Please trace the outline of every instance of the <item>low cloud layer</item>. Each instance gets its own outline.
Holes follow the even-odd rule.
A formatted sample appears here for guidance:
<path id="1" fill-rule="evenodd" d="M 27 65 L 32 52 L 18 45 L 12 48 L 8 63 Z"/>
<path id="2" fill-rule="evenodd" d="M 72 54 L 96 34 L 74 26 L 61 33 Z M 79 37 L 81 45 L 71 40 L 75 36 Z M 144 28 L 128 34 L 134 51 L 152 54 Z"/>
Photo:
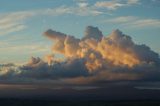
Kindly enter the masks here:
<path id="1" fill-rule="evenodd" d="M 44 32 L 44 37 L 45 36 L 54 42 L 52 48 L 52 54 L 46 55 L 44 60 L 39 58 L 32 57 L 28 63 L 22 66 L 6 65 L 1 65 L 0 72 L 0 78 L 2 82 L 8 81 L 13 80 L 11 81 L 22 79 L 19 81 L 23 81 L 42 80 L 60 80 L 66 83 L 72 83 L 76 84 L 91 83 L 109 81 L 135 80 L 143 80 L 156 81 L 160 80 L 159 75 L 160 77 L 160 59 L 158 54 L 151 50 L 148 46 L 135 44 L 130 36 L 124 34 L 119 30 L 114 30 L 108 37 L 104 36 L 100 30 L 96 27 L 88 26 L 85 31 L 85 35 L 80 39 L 74 37 L 60 32 L 55 31 L 50 29 Z M 56 58 L 56 54 L 60 54 L 64 56 L 64 59 L 60 59 Z"/>

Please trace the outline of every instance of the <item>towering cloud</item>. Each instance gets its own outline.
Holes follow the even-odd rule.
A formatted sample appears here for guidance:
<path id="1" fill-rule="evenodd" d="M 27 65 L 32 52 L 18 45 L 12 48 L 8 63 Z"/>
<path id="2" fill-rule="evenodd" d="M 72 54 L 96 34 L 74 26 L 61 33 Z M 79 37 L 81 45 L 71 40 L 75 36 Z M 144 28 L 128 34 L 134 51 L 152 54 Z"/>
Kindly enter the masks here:
<path id="1" fill-rule="evenodd" d="M 18 77 L 22 78 L 43 79 L 62 79 L 60 80 L 66 79 L 67 82 L 72 83 L 88 83 L 100 81 L 124 80 L 160 80 L 160 59 L 158 54 L 151 50 L 148 46 L 144 45 L 138 45 L 133 42 L 131 37 L 122 33 L 120 30 L 114 30 L 108 37 L 104 36 L 100 30 L 96 27 L 88 26 L 86 29 L 84 37 L 80 39 L 74 37 L 63 33 L 51 30 L 51 29 L 44 32 L 44 35 L 55 42 L 53 44 L 52 51 L 54 55 L 49 55 L 45 56 L 46 62 L 39 58 L 32 57 L 30 61 L 26 65 L 22 66 L 17 69 L 13 70 L 14 69 L 9 69 L 5 72 L 1 69 L 2 74 L 0 74 L 0 78 L 13 78 Z M 60 61 L 56 58 L 56 54 L 60 54 L 64 55 L 64 59 Z M 9 76 L 7 76 L 9 72 Z"/>
<path id="2" fill-rule="evenodd" d="M 93 38 L 97 40 L 101 40 L 101 39 L 103 36 L 102 32 L 96 27 L 91 26 L 87 26 L 89 27 L 86 27 L 85 34 L 83 38 L 84 39 L 86 39 Z"/>
<path id="3" fill-rule="evenodd" d="M 54 54 L 57 50 L 59 52 L 57 53 L 62 53 L 65 57 L 69 57 L 84 58 L 86 61 L 86 66 L 87 66 L 89 70 L 96 70 L 96 69 L 108 66 L 112 66 L 129 67 L 133 67 L 137 65 L 147 64 L 151 64 L 151 63 L 155 64 L 159 64 L 159 58 L 158 54 L 154 52 L 148 47 L 144 45 L 136 45 L 129 36 L 125 35 L 120 31 L 119 30 L 115 30 L 108 36 L 110 37 L 103 37 L 103 35 L 101 31 L 100 32 L 98 28 L 95 27 L 89 26 L 86 29 L 86 33 L 84 37 L 81 39 L 77 39 L 72 36 L 67 35 L 63 36 L 63 40 L 61 40 L 62 38 L 62 33 L 57 33 L 60 35 L 55 35 L 60 37 L 55 37 L 54 33 L 50 33 L 48 36 L 48 34 L 52 30 L 50 30 L 46 32 L 45 33 L 46 36 L 57 41 L 53 46 L 53 50 Z M 57 47 L 57 45 L 62 45 L 64 46 Z M 56 32 L 54 31 L 52 31 L 52 32 Z"/>
<path id="4" fill-rule="evenodd" d="M 48 38 L 49 38 L 55 41 L 55 43 L 52 49 L 54 53 L 55 52 L 63 54 L 65 54 L 66 57 L 71 57 L 75 55 L 77 50 L 78 50 L 79 44 L 78 46 L 79 42 L 79 39 L 76 39 L 76 38 L 72 36 L 68 36 L 65 34 L 58 32 L 50 30 L 49 30 L 44 33 Z"/>

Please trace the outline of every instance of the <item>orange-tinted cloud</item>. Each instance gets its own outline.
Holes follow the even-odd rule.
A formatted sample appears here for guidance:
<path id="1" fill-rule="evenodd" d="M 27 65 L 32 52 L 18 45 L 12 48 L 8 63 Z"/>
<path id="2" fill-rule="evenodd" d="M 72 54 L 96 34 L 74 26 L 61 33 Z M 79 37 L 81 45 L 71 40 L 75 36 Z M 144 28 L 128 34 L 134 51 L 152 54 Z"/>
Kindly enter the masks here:
<path id="1" fill-rule="evenodd" d="M 25 65 L 20 67 L 14 68 L 1 68 L 0 75 L 0 79 L 17 79 L 21 78 L 26 80 L 29 79 L 44 80 L 49 79 L 53 80 L 58 79 L 67 83 L 93 83 L 101 81 L 105 81 L 132 80 L 160 80 L 159 75 L 160 77 L 160 59 L 158 54 L 151 50 L 148 46 L 135 44 L 130 36 L 124 34 L 118 30 L 114 30 L 108 37 L 104 36 L 100 30 L 96 27 L 90 26 L 86 28 L 85 36 L 81 39 L 76 38 L 72 36 L 51 30 L 46 31 L 44 34 L 46 36 L 54 42 L 52 47 L 52 51 L 54 55 L 45 55 L 45 61 L 39 58 L 32 57 L 30 61 Z M 57 54 L 61 54 L 64 55 L 64 60 L 59 61 L 56 57 Z"/>

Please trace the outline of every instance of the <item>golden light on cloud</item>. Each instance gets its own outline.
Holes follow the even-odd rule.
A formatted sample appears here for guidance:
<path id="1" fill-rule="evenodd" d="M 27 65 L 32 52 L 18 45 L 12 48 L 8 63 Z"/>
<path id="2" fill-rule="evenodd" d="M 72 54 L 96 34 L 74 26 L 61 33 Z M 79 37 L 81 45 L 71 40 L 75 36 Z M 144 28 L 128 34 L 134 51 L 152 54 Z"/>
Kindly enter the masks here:
<path id="1" fill-rule="evenodd" d="M 20 80 L 31 81 L 31 79 L 41 80 L 48 79 L 52 81 L 56 79 L 62 83 L 71 83 L 77 81 L 77 83 L 84 83 L 88 81 L 88 83 L 99 81 L 125 80 L 159 80 L 160 71 L 159 73 L 160 65 L 160 59 L 158 54 L 153 51 L 147 46 L 142 44 L 142 45 L 135 44 L 132 40 L 130 36 L 123 34 L 120 30 L 115 30 L 110 34 L 108 36 L 104 36 L 100 30 L 97 27 L 89 26 L 86 28 L 85 35 L 81 39 L 62 33 L 51 30 L 48 30 L 43 34 L 50 39 L 53 40 L 52 53 L 44 57 L 44 59 L 32 57 L 28 63 L 22 66 L 2 65 L 0 77 L 3 81 L 14 81 L 12 80 L 18 81 Z M 60 53 L 64 58 L 58 57 Z"/>
<path id="2" fill-rule="evenodd" d="M 67 58 L 85 58 L 86 60 L 85 64 L 87 68 L 90 72 L 94 71 L 106 66 L 109 61 L 111 64 L 112 65 L 119 66 L 123 66 L 132 67 L 136 65 L 141 63 L 138 57 L 134 51 L 133 49 L 135 44 L 132 41 L 129 36 L 124 35 L 118 30 L 113 31 L 108 37 L 104 37 L 100 31 L 99 32 L 98 28 L 87 27 L 87 29 L 85 33 L 87 34 L 84 38 L 80 39 L 78 39 L 72 36 L 66 35 L 62 33 L 55 32 L 50 30 L 44 33 L 49 38 L 54 40 L 55 41 L 53 46 L 52 49 L 53 53 L 58 53 L 62 54 Z M 96 33 L 97 35 L 94 34 Z"/>
<path id="3" fill-rule="evenodd" d="M 47 55 L 46 54 L 45 59 L 48 63 L 48 65 L 51 65 L 54 59 L 54 55 L 53 54 L 51 55 Z"/>

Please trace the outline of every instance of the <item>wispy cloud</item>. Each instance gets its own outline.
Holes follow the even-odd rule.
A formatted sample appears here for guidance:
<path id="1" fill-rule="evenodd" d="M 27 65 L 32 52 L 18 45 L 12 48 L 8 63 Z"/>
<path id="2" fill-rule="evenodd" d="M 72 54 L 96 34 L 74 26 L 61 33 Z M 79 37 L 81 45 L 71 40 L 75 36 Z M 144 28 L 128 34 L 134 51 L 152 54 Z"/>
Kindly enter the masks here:
<path id="1" fill-rule="evenodd" d="M 134 22 L 128 23 L 130 25 L 132 25 L 132 27 L 160 27 L 160 20 L 158 19 L 139 19 Z M 126 25 L 127 25 L 128 24 L 126 24 Z"/>
<path id="2" fill-rule="evenodd" d="M 105 20 L 105 22 L 118 23 L 126 23 L 127 22 L 128 23 L 129 22 L 137 19 L 137 17 L 131 16 L 120 16 L 122 17 L 118 17 L 110 19 Z"/>
<path id="3" fill-rule="evenodd" d="M 7 13 L 0 14 L 0 35 L 10 34 L 8 33 L 10 33 L 19 31 L 25 29 L 27 27 L 24 23 L 24 19 L 25 20 L 29 17 L 33 16 L 34 14 L 33 12 L 25 11 L 21 12 L 17 12 Z"/>
<path id="4" fill-rule="evenodd" d="M 47 52 L 49 51 L 49 47 L 45 45 L 39 44 L 30 44 L 28 45 L 25 44 L 21 45 L 11 45 L 13 46 L 9 45 L 6 47 L 0 47 L 0 51 L 4 51 L 8 52 L 6 51 L 10 52 L 14 52 L 19 53 L 17 52 L 23 51 L 23 53 L 35 53 L 42 52 L 40 53 L 48 51 Z"/>
<path id="5" fill-rule="evenodd" d="M 19 11 L 7 13 L 1 13 L 0 16 L 0 36 L 3 35 L 8 34 L 14 32 L 20 31 L 26 28 L 27 28 L 27 26 L 25 22 L 28 19 L 34 16 L 45 15 L 56 16 L 68 14 L 83 16 L 94 16 L 98 15 L 103 14 L 103 12 L 92 6 L 89 6 L 88 3 L 84 3 L 78 3 L 74 6 L 64 6 L 64 5 L 54 8 L 50 8 L 34 10 L 23 11 Z"/>
<path id="6" fill-rule="evenodd" d="M 87 3 L 77 3 L 77 5 L 75 6 L 69 6 L 71 7 L 65 6 L 61 6 L 53 9 L 49 9 L 43 10 L 42 16 L 43 15 L 60 15 L 69 14 L 83 16 L 94 16 L 98 15 L 103 14 L 103 12 L 98 10 L 97 9 L 97 8 L 90 6 L 89 7 Z"/>
<path id="7" fill-rule="evenodd" d="M 20 31 L 25 29 L 27 26 L 25 22 L 28 19 L 34 16 L 45 15 L 56 16 L 69 14 L 73 15 L 84 16 L 95 16 L 103 14 L 107 14 L 110 15 L 109 10 L 113 10 L 117 9 L 121 7 L 127 6 L 131 6 L 139 3 L 139 0 L 123 0 L 125 1 L 118 0 L 101 1 L 91 4 L 86 0 L 75 0 L 74 4 L 70 6 L 65 5 L 61 5 L 57 7 L 53 8 L 49 8 L 34 10 L 23 11 L 19 11 L 7 13 L 0 13 L 0 36 L 3 35 L 11 33 Z"/>
<path id="8" fill-rule="evenodd" d="M 7 29 L 0 32 L 0 35 L 3 35 L 8 34 L 13 32 L 17 32 L 22 30 L 26 28 L 28 26 L 24 25 L 20 25 L 22 24 L 18 25 L 15 26 L 11 27 L 10 27 Z"/>
<path id="9" fill-rule="evenodd" d="M 160 20 L 158 19 L 147 18 L 143 18 L 132 16 L 120 16 L 122 17 L 118 17 L 110 19 L 105 20 L 104 22 L 117 24 L 121 25 L 125 27 L 133 27 L 131 28 L 135 27 L 133 28 L 139 27 L 137 28 L 144 27 L 160 27 Z"/>
<path id="10" fill-rule="evenodd" d="M 124 1 L 120 0 L 111 0 L 107 1 L 99 1 L 95 3 L 95 6 L 99 8 L 106 8 L 110 10 L 115 10 L 121 7 L 131 6 L 137 4 L 139 4 L 139 0 L 122 0 Z"/>

